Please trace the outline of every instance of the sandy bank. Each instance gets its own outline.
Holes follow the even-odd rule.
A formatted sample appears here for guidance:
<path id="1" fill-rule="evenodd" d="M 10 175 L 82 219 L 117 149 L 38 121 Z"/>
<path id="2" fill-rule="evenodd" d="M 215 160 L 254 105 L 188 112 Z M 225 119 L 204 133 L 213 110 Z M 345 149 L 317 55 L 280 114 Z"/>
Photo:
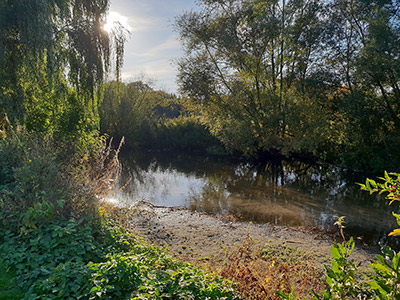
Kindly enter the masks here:
<path id="1" fill-rule="evenodd" d="M 289 247 L 307 253 L 307 259 L 312 258 L 314 264 L 322 268 L 324 264 L 329 264 L 331 259 L 331 251 L 332 237 L 327 235 L 302 228 L 295 228 L 265 224 L 254 224 L 234 221 L 231 217 L 217 217 L 181 208 L 175 208 L 154 206 L 148 203 L 141 203 L 133 208 L 134 213 L 128 220 L 129 226 L 140 235 L 157 245 L 165 247 L 177 258 L 199 265 L 203 263 L 212 264 L 216 266 L 220 265 L 226 261 L 228 254 L 237 249 L 245 242 L 249 233 L 256 246 L 260 249 L 277 245 Z M 367 268 L 370 261 L 379 250 L 375 248 L 369 248 L 358 245 L 351 256 L 360 263 L 361 268 Z"/>

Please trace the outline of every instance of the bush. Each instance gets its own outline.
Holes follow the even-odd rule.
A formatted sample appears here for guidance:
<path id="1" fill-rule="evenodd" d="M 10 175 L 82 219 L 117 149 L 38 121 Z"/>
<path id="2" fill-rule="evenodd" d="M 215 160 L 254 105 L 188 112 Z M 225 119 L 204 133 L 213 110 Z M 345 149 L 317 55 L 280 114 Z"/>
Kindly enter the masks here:
<path id="1" fill-rule="evenodd" d="M 15 273 L 15 281 L 24 293 L 23 299 L 160 299 L 164 298 L 181 299 L 238 299 L 231 283 L 197 269 L 187 264 L 173 259 L 163 251 L 139 240 L 117 224 L 101 218 L 98 199 L 110 188 L 119 172 L 118 152 L 111 149 L 111 141 L 107 147 L 104 138 L 94 134 L 82 136 L 74 140 L 62 141 L 50 136 L 27 134 L 23 129 L 15 131 L 9 130 L 0 141 L 0 184 L 2 188 L 0 192 L 0 265 Z"/>
<path id="2" fill-rule="evenodd" d="M 5 137 L 0 141 L 0 221 L 0 225 L 14 231 L 18 230 L 22 233 L 34 229 L 40 224 L 51 220 L 56 217 L 70 218 L 72 215 L 78 218 L 84 216 L 96 216 L 98 198 L 96 197 L 107 190 L 113 182 L 114 178 L 118 175 L 119 165 L 116 153 L 106 146 L 105 137 L 100 137 L 96 134 L 84 135 L 78 138 L 62 141 L 51 136 L 45 135 L 29 134 L 22 129 L 15 131 L 9 131 Z"/>
<path id="3" fill-rule="evenodd" d="M 9 232 L 5 233 L 0 248 L 0 263 L 17 270 L 17 283 L 26 291 L 23 299 L 66 299 L 70 297 L 77 299 L 194 299 L 239 299 L 236 295 L 231 283 L 213 275 L 209 275 L 198 269 L 170 257 L 167 253 L 136 238 L 117 224 L 107 220 L 100 225 L 94 227 L 83 220 L 79 222 L 72 219 L 66 221 L 54 221 L 31 232 L 26 236 L 22 237 Z"/>
<path id="4" fill-rule="evenodd" d="M 207 152 L 210 149 L 223 149 L 223 147 L 218 140 L 218 139 L 211 135 L 208 129 L 197 120 L 191 117 L 179 117 L 179 118 L 167 120 L 158 124 L 154 132 L 153 143 L 152 141 L 153 147 L 160 149 L 195 151 Z"/>

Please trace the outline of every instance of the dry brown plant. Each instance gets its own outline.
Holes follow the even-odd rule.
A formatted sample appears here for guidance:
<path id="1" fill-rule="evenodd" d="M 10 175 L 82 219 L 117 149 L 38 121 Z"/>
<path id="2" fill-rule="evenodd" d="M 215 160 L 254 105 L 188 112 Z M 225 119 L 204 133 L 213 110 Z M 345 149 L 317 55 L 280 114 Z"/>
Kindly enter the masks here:
<path id="1" fill-rule="evenodd" d="M 76 212 L 81 212 L 85 215 L 92 213 L 97 213 L 99 205 L 104 205 L 104 203 L 100 203 L 109 192 L 117 186 L 119 176 L 121 172 L 121 165 L 118 156 L 121 148 L 124 142 L 124 138 L 122 138 L 117 148 L 113 148 L 112 144 L 113 140 L 112 139 L 107 143 L 104 142 L 102 147 L 88 158 L 85 153 L 82 157 L 78 158 L 76 163 L 72 162 L 73 166 L 69 170 L 75 183 L 75 196 L 72 205 L 72 210 Z M 74 166 L 74 164 L 78 164 L 78 166 Z"/>
<path id="2" fill-rule="evenodd" d="M 221 272 L 222 276 L 239 284 L 238 288 L 242 296 L 246 299 L 280 299 L 280 297 L 274 292 L 278 290 L 286 293 L 290 293 L 292 288 L 297 300 L 305 296 L 310 296 L 310 290 L 318 291 L 324 288 L 324 284 L 321 279 L 321 272 L 309 261 L 310 257 L 305 254 L 291 250 L 285 253 L 286 246 L 278 245 L 267 246 L 267 249 L 260 251 L 252 240 L 248 233 L 246 241 L 239 249 L 228 256 L 228 262 Z"/>
<path id="3" fill-rule="evenodd" d="M 112 144 L 113 139 L 111 138 L 109 142 L 100 153 L 98 159 L 89 174 L 90 182 L 91 182 L 90 187 L 93 193 L 99 197 L 105 196 L 111 190 L 116 187 L 117 181 L 121 171 L 121 165 L 118 158 L 119 153 L 122 146 L 124 142 L 124 137 L 122 137 L 121 141 L 116 149 L 113 149 Z"/>

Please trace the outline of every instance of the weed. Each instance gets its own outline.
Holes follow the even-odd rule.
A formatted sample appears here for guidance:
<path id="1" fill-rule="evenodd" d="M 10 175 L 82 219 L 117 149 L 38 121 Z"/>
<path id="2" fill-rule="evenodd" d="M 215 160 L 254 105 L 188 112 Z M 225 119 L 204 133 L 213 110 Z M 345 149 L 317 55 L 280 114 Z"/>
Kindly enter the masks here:
<path id="1" fill-rule="evenodd" d="M 305 295 L 309 289 L 322 287 L 322 283 L 319 279 L 320 272 L 310 263 L 308 263 L 305 254 L 299 252 L 289 247 L 282 245 L 268 245 L 261 251 L 255 249 L 255 245 L 248 234 L 247 240 L 238 250 L 230 255 L 228 259 L 229 263 L 222 269 L 221 275 L 234 281 L 239 283 L 239 290 L 244 298 L 249 299 L 279 299 L 279 297 L 274 291 L 278 289 L 288 291 L 294 285 L 294 292 L 298 295 Z"/>
<path id="2" fill-rule="evenodd" d="M 72 219 L 66 221 L 54 221 L 31 232 L 25 237 L 16 235 L 11 232 L 7 232 L 4 237 L 4 241 L 0 247 L 0 252 L 6 254 L 0 258 L 0 263 L 8 268 L 15 269 L 16 281 L 20 287 L 26 287 L 25 299 L 56 299 L 78 298 L 103 299 L 238 299 L 231 283 L 217 276 L 208 274 L 203 271 L 192 266 L 174 259 L 161 249 L 148 245 L 111 220 L 107 220 L 98 228 L 90 226 L 86 221 L 79 222 Z"/>

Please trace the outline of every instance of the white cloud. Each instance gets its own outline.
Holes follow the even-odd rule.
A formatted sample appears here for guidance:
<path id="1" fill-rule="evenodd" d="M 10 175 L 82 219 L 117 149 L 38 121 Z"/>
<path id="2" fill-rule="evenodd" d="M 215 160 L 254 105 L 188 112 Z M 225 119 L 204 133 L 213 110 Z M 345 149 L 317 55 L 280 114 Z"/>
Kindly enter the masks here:
<path id="1" fill-rule="evenodd" d="M 176 92 L 177 89 L 175 81 L 176 79 L 176 71 L 175 67 L 169 60 L 165 59 L 157 59 L 155 60 L 145 61 L 141 63 L 137 64 L 135 70 L 127 70 L 122 72 L 121 77 L 123 81 L 128 81 L 142 80 L 142 78 L 149 78 L 155 82 L 155 88 L 168 89 L 168 92 Z"/>
<path id="2" fill-rule="evenodd" d="M 144 32 L 155 31 L 166 30 L 162 20 L 161 18 L 153 17 L 145 17 L 133 15 L 129 19 L 132 24 L 132 29 L 129 31 L 134 32 Z"/>
<path id="3" fill-rule="evenodd" d="M 118 22 L 125 28 L 130 31 L 132 31 L 132 28 L 129 23 L 129 18 L 120 14 L 120 13 L 114 11 L 110 11 L 106 18 L 106 22 L 104 25 L 104 30 L 105 30 L 109 32 L 112 30 L 115 25 L 116 22 Z"/>
<path id="4" fill-rule="evenodd" d="M 162 56 L 171 58 L 171 54 L 174 55 L 181 47 L 181 46 L 178 40 L 173 36 L 169 36 L 167 40 L 150 48 L 149 48 L 145 51 L 139 50 L 141 51 L 136 51 L 126 52 L 126 56 L 137 57 L 158 57 Z"/>

